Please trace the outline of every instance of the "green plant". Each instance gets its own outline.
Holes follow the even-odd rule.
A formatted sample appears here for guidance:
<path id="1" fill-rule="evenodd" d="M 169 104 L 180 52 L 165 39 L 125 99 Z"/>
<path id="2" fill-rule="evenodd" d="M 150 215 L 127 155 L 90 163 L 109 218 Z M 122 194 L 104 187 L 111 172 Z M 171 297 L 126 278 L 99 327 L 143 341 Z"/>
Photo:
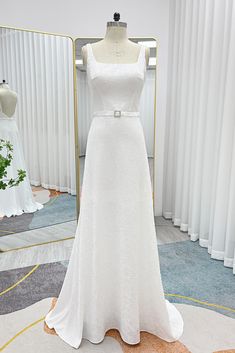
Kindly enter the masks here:
<path id="1" fill-rule="evenodd" d="M 10 165 L 13 158 L 12 154 L 13 150 L 13 145 L 8 141 L 6 141 L 2 139 L 0 139 L 0 189 L 1 189 L 5 190 L 8 186 L 9 188 L 11 187 L 19 185 L 19 183 L 23 181 L 26 176 L 26 171 L 19 169 L 17 170 L 18 174 L 18 175 L 14 180 L 13 178 L 7 179 L 7 169 Z M 5 146 L 6 150 L 5 156 L 2 155 L 2 151 Z"/>

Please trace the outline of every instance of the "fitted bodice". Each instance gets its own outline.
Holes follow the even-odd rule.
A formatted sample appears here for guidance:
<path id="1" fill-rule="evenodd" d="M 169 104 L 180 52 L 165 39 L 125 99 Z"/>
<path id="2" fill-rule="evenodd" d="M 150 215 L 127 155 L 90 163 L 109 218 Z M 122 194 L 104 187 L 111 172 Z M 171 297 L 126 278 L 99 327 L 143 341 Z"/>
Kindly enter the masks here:
<path id="1" fill-rule="evenodd" d="M 87 78 L 91 96 L 93 111 L 113 110 L 132 111 L 139 111 L 140 98 L 145 80 L 146 67 L 145 52 L 145 46 L 141 44 L 137 62 L 131 63 L 102 63 L 97 61 L 94 56 L 90 42 L 87 45 Z"/>
<path id="2" fill-rule="evenodd" d="M 1 109 L 1 105 L 0 107 L 0 119 L 9 120 L 15 120 L 15 117 L 14 116 L 10 117 L 8 116 L 4 113 L 3 112 Z"/>

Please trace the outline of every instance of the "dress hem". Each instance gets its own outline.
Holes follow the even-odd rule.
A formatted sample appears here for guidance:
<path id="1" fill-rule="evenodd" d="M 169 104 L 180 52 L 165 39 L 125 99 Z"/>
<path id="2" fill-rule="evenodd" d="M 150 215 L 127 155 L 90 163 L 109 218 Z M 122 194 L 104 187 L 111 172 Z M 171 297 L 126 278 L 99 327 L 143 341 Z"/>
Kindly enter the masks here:
<path id="1" fill-rule="evenodd" d="M 111 327 L 105 330 L 104 334 L 102 339 L 95 340 L 97 339 L 89 338 L 84 336 L 79 339 L 79 344 L 77 345 L 71 343 L 70 340 L 69 340 L 52 325 L 48 324 L 46 320 L 43 320 L 50 329 L 54 329 L 57 335 L 66 343 L 72 347 L 78 349 L 80 346 L 82 342 L 82 339 L 86 340 L 93 344 L 99 344 L 103 342 L 105 338 L 110 336 L 106 336 L 106 333 L 110 330 L 116 330 L 118 331 L 123 342 L 130 345 L 136 345 L 140 343 L 141 342 L 140 338 L 137 342 L 132 342 L 127 339 L 124 339 L 124 335 L 120 332 L 122 331 L 116 327 Z M 179 337 L 174 339 L 168 340 L 167 339 L 162 337 L 158 334 L 154 333 L 149 330 L 140 330 L 139 333 L 144 332 L 149 333 L 157 337 L 166 342 L 171 343 L 178 341 L 181 336 L 180 334 Z"/>
<path id="2" fill-rule="evenodd" d="M 42 209 L 44 207 L 43 204 L 37 203 L 38 204 L 34 207 L 22 209 L 22 208 L 20 209 L 15 212 L 13 212 L 5 214 L 0 214 L 1 217 L 7 217 L 9 218 L 13 216 L 19 216 L 25 213 L 33 213 L 37 211 L 38 210 Z"/>

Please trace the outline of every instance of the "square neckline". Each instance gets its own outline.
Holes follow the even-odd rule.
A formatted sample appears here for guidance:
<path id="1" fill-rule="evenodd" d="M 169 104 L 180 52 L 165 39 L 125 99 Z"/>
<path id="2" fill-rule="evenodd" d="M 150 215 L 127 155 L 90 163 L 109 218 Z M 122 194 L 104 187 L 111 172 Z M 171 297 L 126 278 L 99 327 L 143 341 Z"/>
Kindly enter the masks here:
<path id="1" fill-rule="evenodd" d="M 97 61 L 93 52 L 93 49 L 90 43 L 87 43 L 88 47 L 89 45 L 91 56 L 92 54 L 92 57 L 96 64 L 101 65 L 138 65 L 140 60 L 143 48 L 143 45 L 140 45 L 140 48 L 137 60 L 135 62 L 131 63 L 106 63 Z"/>

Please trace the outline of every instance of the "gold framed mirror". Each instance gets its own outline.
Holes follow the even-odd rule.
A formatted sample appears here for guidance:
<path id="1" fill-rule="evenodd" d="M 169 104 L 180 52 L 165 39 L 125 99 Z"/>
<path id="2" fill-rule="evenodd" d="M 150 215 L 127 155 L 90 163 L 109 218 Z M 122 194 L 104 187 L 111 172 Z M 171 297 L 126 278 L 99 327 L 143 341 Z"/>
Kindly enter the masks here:
<path id="1" fill-rule="evenodd" d="M 6 252 L 73 238 L 75 233 L 79 203 L 79 195 L 77 188 L 79 179 L 76 154 L 76 121 L 75 117 L 76 105 L 74 86 L 76 80 L 74 69 L 74 42 L 72 37 L 65 35 L 10 27 L 0 26 L 0 139 L 11 142 L 13 160 L 6 169 L 6 173 L 2 178 L 7 186 L 0 190 L 0 252 Z M 11 187 L 8 183 L 11 178 L 18 179 L 17 169 L 22 169 L 25 173 L 25 177 L 17 186 Z M 10 114 L 6 108 L 5 94 L 15 96 L 15 107 Z M 6 162 L 9 152 L 5 144 L 1 152 L 1 160 Z"/>
<path id="2" fill-rule="evenodd" d="M 137 43 L 142 43 L 150 48 L 150 55 L 149 64 L 147 67 L 146 79 L 141 98 L 140 110 L 141 116 L 141 120 L 143 127 L 148 157 L 150 172 L 152 187 L 153 207 L 155 207 L 154 201 L 155 197 L 154 192 L 155 187 L 154 186 L 155 175 L 154 174 L 156 153 L 155 152 L 156 111 L 156 97 L 157 75 L 157 39 L 153 37 L 130 37 L 129 39 Z M 83 64 L 81 54 L 81 48 L 87 43 L 93 43 L 103 38 L 100 37 L 78 37 L 74 39 L 75 64 L 76 76 L 75 80 L 76 90 L 75 88 L 77 105 L 75 111 L 75 118 L 77 121 L 77 144 L 76 148 L 78 152 L 79 158 L 79 195 L 81 195 L 81 191 L 86 150 L 86 145 L 88 133 L 92 118 L 90 112 L 90 100 L 86 77 L 86 70 Z"/>

